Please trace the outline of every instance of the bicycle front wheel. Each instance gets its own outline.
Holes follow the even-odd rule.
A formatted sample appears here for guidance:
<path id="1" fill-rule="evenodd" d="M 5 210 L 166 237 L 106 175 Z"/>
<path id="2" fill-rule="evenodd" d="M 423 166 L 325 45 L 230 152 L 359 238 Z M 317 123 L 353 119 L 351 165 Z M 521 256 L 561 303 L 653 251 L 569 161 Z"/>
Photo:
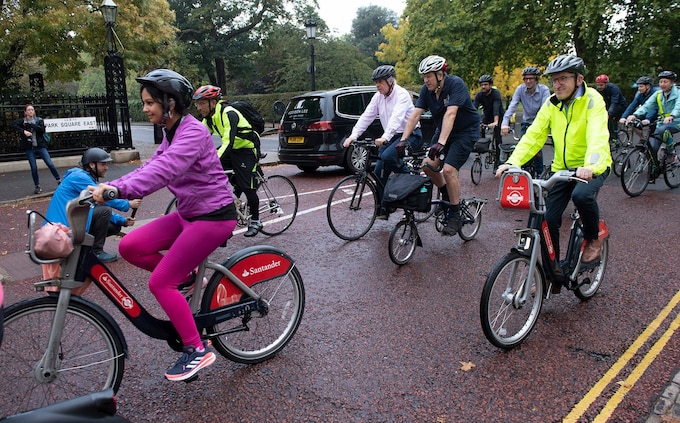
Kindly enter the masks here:
<path id="1" fill-rule="evenodd" d="M 543 274 L 538 263 L 535 268 L 531 284 L 526 283 L 529 275 L 530 259 L 516 252 L 511 252 L 502 258 L 495 266 L 487 278 L 483 290 L 480 303 L 480 317 L 483 330 L 486 337 L 492 344 L 500 348 L 509 349 L 516 347 L 529 335 L 536 323 L 542 307 L 544 285 L 543 280 Z"/>
<path id="2" fill-rule="evenodd" d="M 608 261 L 608 238 L 604 238 L 602 242 L 599 260 L 595 262 L 581 265 L 577 281 L 578 285 L 574 292 L 577 297 L 584 301 L 588 300 L 594 296 L 598 290 L 603 280 Z"/>
<path id="3" fill-rule="evenodd" d="M 652 160 L 646 148 L 640 147 L 630 151 L 624 160 L 621 175 L 621 181 L 622 187 L 625 193 L 632 197 L 640 195 L 646 188 L 652 175 Z"/>
<path id="4" fill-rule="evenodd" d="M 288 273 L 249 286 L 266 302 L 268 309 L 267 314 L 261 314 L 254 310 L 234 319 L 220 323 L 209 328 L 209 333 L 220 334 L 211 339 L 216 350 L 225 357 L 235 362 L 247 364 L 255 364 L 269 359 L 286 346 L 296 332 L 303 316 L 305 301 L 305 293 L 302 278 L 295 266 Z M 204 312 L 210 311 L 210 304 L 221 304 L 225 301 L 239 301 L 243 299 L 240 294 L 235 298 L 228 298 L 223 294 L 227 291 L 224 284 L 231 285 L 221 273 L 216 272 L 211 278 L 204 295 Z"/>
<path id="5" fill-rule="evenodd" d="M 277 235 L 285 231 L 293 222 L 296 216 L 298 208 L 298 196 L 297 191 L 293 183 L 286 177 L 279 175 L 273 175 L 266 178 L 264 183 L 260 184 L 257 193 L 260 202 L 259 211 L 259 217 L 263 225 L 261 232 L 266 235 Z"/>
<path id="6" fill-rule="evenodd" d="M 458 233 L 461 238 L 466 241 L 474 239 L 480 228 L 482 220 L 481 205 L 477 200 L 472 199 L 470 200 L 465 199 L 461 201 L 461 227 Z"/>
<path id="7" fill-rule="evenodd" d="M 471 168 L 471 179 L 474 184 L 477 185 L 479 184 L 481 180 L 482 170 L 482 165 L 480 157 L 476 157 L 473 162 Z"/>
<path id="8" fill-rule="evenodd" d="M 344 178 L 334 187 L 329 196 L 327 207 L 327 220 L 332 231 L 340 238 L 349 241 L 359 239 L 370 230 L 374 223 L 378 206 L 376 189 L 372 181 L 359 175 L 352 175 Z"/>
<path id="9" fill-rule="evenodd" d="M 678 158 L 680 157 L 680 143 L 676 143 L 672 148 L 673 149 L 667 151 L 665 158 L 666 161 L 664 174 L 664 178 L 666 185 L 670 188 L 675 188 L 680 186 L 680 162 Z"/>
<path id="10" fill-rule="evenodd" d="M 628 154 L 628 150 L 627 149 L 623 149 L 615 153 L 613 160 L 613 171 L 615 175 L 615 176 L 620 177 L 622 172 L 623 164 L 627 154 Z"/>
<path id="11" fill-rule="evenodd" d="M 388 246 L 389 250 L 389 255 L 392 262 L 398 265 L 406 264 L 412 258 L 419 240 L 416 224 L 405 220 L 400 220 L 390 234 Z"/>
<path id="12" fill-rule="evenodd" d="M 59 342 L 56 375 L 45 375 L 39 370 L 48 342 L 57 307 L 57 296 L 47 296 L 18 303 L 5 308 L 5 333 L 0 352 L 0 380 L 4 381 L 0 386 L 0 416 L 12 415 L 111 388 L 116 392 L 122 382 L 126 352 L 117 331 L 99 311 L 83 303 L 71 301 L 67 309 L 62 337 Z"/>

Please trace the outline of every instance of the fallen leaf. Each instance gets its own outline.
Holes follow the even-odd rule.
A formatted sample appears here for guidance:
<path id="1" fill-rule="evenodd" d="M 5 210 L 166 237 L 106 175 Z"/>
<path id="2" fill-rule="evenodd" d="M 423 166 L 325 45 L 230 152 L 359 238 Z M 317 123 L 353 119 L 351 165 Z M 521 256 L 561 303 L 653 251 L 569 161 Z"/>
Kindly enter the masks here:
<path id="1" fill-rule="evenodd" d="M 462 364 L 461 370 L 466 372 L 471 370 L 474 366 L 475 368 L 475 364 L 471 362 L 460 362 L 461 366 Z"/>
<path id="2" fill-rule="evenodd" d="M 621 381 L 616 382 L 616 383 L 623 387 L 628 389 L 632 388 L 632 385 L 623 381 Z"/>

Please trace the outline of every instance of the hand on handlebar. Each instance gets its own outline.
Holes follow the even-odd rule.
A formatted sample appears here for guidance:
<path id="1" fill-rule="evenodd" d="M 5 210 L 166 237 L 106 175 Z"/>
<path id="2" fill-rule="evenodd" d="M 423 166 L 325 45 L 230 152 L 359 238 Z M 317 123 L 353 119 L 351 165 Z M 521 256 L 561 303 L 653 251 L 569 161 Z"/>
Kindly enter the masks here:
<path id="1" fill-rule="evenodd" d="M 439 159 L 440 154 L 443 153 L 445 146 L 438 142 L 429 147 L 428 152 L 428 158 L 431 160 Z"/>
<path id="2" fill-rule="evenodd" d="M 347 138 L 346 138 L 344 142 L 343 143 L 343 147 L 347 148 L 352 142 L 356 140 L 356 138 L 351 136 Z"/>
<path id="3" fill-rule="evenodd" d="M 580 167 L 576 169 L 575 177 L 582 179 L 587 181 L 593 179 L 595 176 L 592 169 L 587 167 Z"/>
<path id="4" fill-rule="evenodd" d="M 114 199 L 118 197 L 118 191 L 115 187 L 102 183 L 97 186 L 88 186 L 87 190 L 92 193 L 93 198 L 97 204 L 102 204 L 110 200 Z"/>
<path id="5" fill-rule="evenodd" d="M 511 165 L 507 164 L 503 164 L 499 165 L 495 174 L 496 179 L 497 178 L 501 176 L 506 171 L 511 168 Z"/>
<path id="6" fill-rule="evenodd" d="M 510 130 L 510 127 L 508 126 L 502 126 L 501 129 L 501 135 L 504 136 L 508 135 Z"/>
<path id="7" fill-rule="evenodd" d="M 400 140 L 398 144 L 397 144 L 395 148 L 397 153 L 398 158 L 402 158 L 406 156 L 406 151 L 408 146 L 405 140 Z"/>

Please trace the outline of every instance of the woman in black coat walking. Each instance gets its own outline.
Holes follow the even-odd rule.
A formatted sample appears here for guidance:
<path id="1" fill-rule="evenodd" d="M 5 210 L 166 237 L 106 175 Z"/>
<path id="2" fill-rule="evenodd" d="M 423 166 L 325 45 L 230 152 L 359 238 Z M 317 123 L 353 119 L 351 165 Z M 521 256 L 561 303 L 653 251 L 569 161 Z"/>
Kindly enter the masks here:
<path id="1" fill-rule="evenodd" d="M 43 191 L 40 186 L 36 157 L 40 157 L 49 169 L 56 180 L 58 185 L 61 181 L 60 176 L 48 153 L 44 135 L 46 131 L 44 120 L 35 114 L 35 110 L 33 105 L 27 104 L 24 109 L 24 117 L 13 122 L 10 126 L 20 134 L 21 142 L 29 162 L 35 187 L 34 194 L 38 194 Z"/>

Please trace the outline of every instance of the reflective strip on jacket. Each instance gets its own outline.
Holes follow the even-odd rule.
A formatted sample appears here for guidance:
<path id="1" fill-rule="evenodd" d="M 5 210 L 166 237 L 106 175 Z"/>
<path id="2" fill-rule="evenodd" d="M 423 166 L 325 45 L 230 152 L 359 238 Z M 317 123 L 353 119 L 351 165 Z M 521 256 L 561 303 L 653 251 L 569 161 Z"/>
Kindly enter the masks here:
<path id="1" fill-rule="evenodd" d="M 252 129 L 251 126 L 239 111 L 232 107 L 224 104 L 223 102 L 218 102 L 215 107 L 215 111 L 211 117 L 203 119 L 203 123 L 208 127 L 211 133 L 216 133 L 220 136 L 222 143 L 217 152 L 220 159 L 227 150 L 238 149 L 255 149 L 253 141 L 241 137 L 237 135 L 239 127 L 241 130 Z M 229 113 L 235 113 L 238 118 L 237 128 L 233 128 L 230 122 Z"/>
<path id="2" fill-rule="evenodd" d="M 585 82 L 567 108 L 553 95 L 543 104 L 534 121 L 517 145 L 507 163 L 516 166 L 520 166 L 530 160 L 544 145 L 549 134 L 552 134 L 554 145 L 554 159 L 551 167 L 553 171 L 588 167 L 592 169 L 594 174 L 598 175 L 604 172 L 612 163 L 609 141 L 608 116 L 603 97 L 594 89 L 586 87 Z"/>

